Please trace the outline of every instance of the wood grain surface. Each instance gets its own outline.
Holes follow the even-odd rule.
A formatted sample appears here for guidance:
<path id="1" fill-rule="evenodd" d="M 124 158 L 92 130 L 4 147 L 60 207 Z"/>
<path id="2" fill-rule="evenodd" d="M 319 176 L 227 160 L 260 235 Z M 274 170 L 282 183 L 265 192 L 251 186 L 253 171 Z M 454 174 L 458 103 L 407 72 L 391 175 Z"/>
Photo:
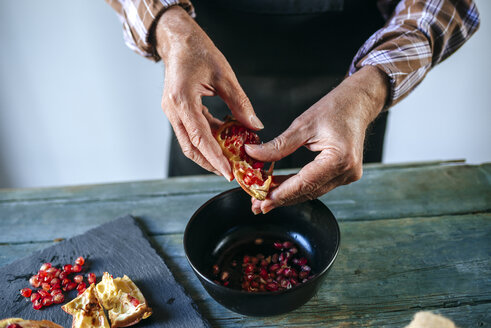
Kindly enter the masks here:
<path id="1" fill-rule="evenodd" d="M 178 281 L 183 285 L 213 327 L 402 327 L 410 322 L 413 315 L 420 310 L 429 310 L 449 317 L 460 327 L 491 327 L 491 164 L 473 165 L 434 162 L 394 165 L 366 165 L 361 181 L 334 190 L 320 199 L 333 211 L 340 224 L 342 240 L 338 257 L 319 293 L 309 302 L 295 311 L 284 315 L 266 318 L 251 318 L 234 313 L 217 304 L 204 290 L 192 272 L 183 254 L 182 236 L 186 223 L 197 208 L 208 199 L 220 192 L 237 186 L 219 177 L 204 176 L 104 185 L 36 189 L 0 190 L 0 239 L 0 265 L 4 266 L 40 248 L 55 244 L 54 238 L 68 238 L 128 213 L 140 219 L 144 229 Z"/>

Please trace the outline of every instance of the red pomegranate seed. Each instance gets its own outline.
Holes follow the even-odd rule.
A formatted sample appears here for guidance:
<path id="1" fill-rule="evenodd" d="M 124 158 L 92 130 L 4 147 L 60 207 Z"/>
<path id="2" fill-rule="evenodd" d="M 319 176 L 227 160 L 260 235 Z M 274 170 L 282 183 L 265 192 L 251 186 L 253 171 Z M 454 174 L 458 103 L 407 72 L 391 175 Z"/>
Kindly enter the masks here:
<path id="1" fill-rule="evenodd" d="M 33 309 L 38 310 L 39 310 L 43 307 L 41 299 L 37 299 L 39 300 L 35 300 L 32 304 Z"/>
<path id="2" fill-rule="evenodd" d="M 229 285 L 230 281 L 225 281 L 223 284 L 223 286 L 227 287 Z"/>
<path id="3" fill-rule="evenodd" d="M 295 278 L 291 278 L 290 281 L 293 286 L 297 285 L 298 283 L 298 282 Z"/>
<path id="4" fill-rule="evenodd" d="M 85 262 L 85 259 L 83 257 L 79 257 L 75 260 L 75 264 L 81 266 L 83 266 Z"/>
<path id="5" fill-rule="evenodd" d="M 48 291 L 51 289 L 51 285 L 50 284 L 45 282 L 46 283 L 42 283 L 42 286 L 41 284 L 43 290 Z"/>
<path id="6" fill-rule="evenodd" d="M 303 266 L 307 264 L 307 259 L 302 257 L 303 258 L 298 259 L 297 263 L 295 263 L 299 266 Z"/>
<path id="7" fill-rule="evenodd" d="M 82 266 L 81 266 L 77 264 L 72 267 L 72 272 L 73 272 L 77 273 L 82 271 Z"/>
<path id="8" fill-rule="evenodd" d="M 259 276 L 264 279 L 267 279 L 268 275 L 268 274 L 265 268 L 261 268 L 259 272 Z"/>
<path id="9" fill-rule="evenodd" d="M 50 296 L 43 298 L 42 301 L 42 305 L 45 307 L 52 305 L 53 301 L 52 297 Z"/>
<path id="10" fill-rule="evenodd" d="M 139 300 L 133 297 L 132 297 L 130 302 L 131 302 L 132 305 L 136 307 L 140 304 Z"/>
<path id="11" fill-rule="evenodd" d="M 307 265 L 303 265 L 301 268 L 302 271 L 310 272 L 311 270 L 311 268 Z"/>
<path id="12" fill-rule="evenodd" d="M 51 296 L 54 296 L 58 294 L 62 294 L 62 290 L 60 289 L 53 289 L 51 292 Z"/>
<path id="13" fill-rule="evenodd" d="M 279 254 L 277 253 L 276 253 L 272 255 L 271 260 L 272 263 L 277 263 L 278 261 Z"/>
<path id="14" fill-rule="evenodd" d="M 243 257 L 243 262 L 244 264 L 249 263 L 250 259 L 250 257 L 246 255 Z"/>
<path id="15" fill-rule="evenodd" d="M 50 296 L 50 295 L 47 291 L 43 290 L 39 290 L 38 293 L 41 297 L 42 298 L 44 298 Z"/>
<path id="16" fill-rule="evenodd" d="M 52 267 L 51 263 L 46 263 L 42 264 L 39 271 L 45 271 Z"/>
<path id="17" fill-rule="evenodd" d="M 250 284 L 250 286 L 254 288 L 258 288 L 259 287 L 259 283 L 256 281 L 251 281 Z"/>
<path id="18" fill-rule="evenodd" d="M 20 294 L 24 297 L 26 297 L 26 298 L 31 296 L 32 292 L 33 291 L 29 288 L 24 288 L 20 290 Z"/>
<path id="19" fill-rule="evenodd" d="M 305 271 L 301 271 L 298 275 L 298 278 L 302 280 L 306 278 L 308 276 L 309 272 Z"/>
<path id="20" fill-rule="evenodd" d="M 255 268 L 253 264 L 249 264 L 245 267 L 244 271 L 246 274 L 250 274 L 253 273 Z"/>
<path id="21" fill-rule="evenodd" d="M 55 277 L 56 278 L 52 278 L 52 281 L 51 279 L 50 283 L 52 286 L 55 285 L 59 285 L 61 284 L 61 280 L 60 279 Z"/>
<path id="22" fill-rule="evenodd" d="M 77 275 L 73 277 L 73 281 L 77 283 L 81 283 L 83 280 L 83 276 L 81 275 Z"/>
<path id="23" fill-rule="evenodd" d="M 286 242 L 283 242 L 283 248 L 288 249 L 293 247 L 294 246 L 292 242 L 288 241 L 284 241 Z"/>
<path id="24" fill-rule="evenodd" d="M 219 267 L 216 263 L 214 266 L 213 264 L 212 270 L 214 275 L 218 275 L 220 271 Z"/>
<path id="25" fill-rule="evenodd" d="M 62 280 L 66 279 L 67 278 L 68 278 L 69 273 L 65 272 L 66 271 L 61 271 L 59 275 L 59 278 Z"/>
<path id="26" fill-rule="evenodd" d="M 86 289 L 86 283 L 84 282 L 80 282 L 76 288 L 78 291 L 82 289 Z"/>
<path id="27" fill-rule="evenodd" d="M 95 284 L 96 282 L 96 275 L 93 273 L 89 273 L 87 279 L 90 285 L 91 284 Z"/>
<path id="28" fill-rule="evenodd" d="M 31 300 L 31 302 L 33 302 L 41 298 L 41 295 L 39 293 L 35 292 L 33 293 L 32 293 L 30 298 Z"/>
<path id="29" fill-rule="evenodd" d="M 281 266 L 277 263 L 276 263 L 272 265 L 271 265 L 269 269 L 271 273 L 272 272 L 276 272 L 280 267 Z"/>
<path id="30" fill-rule="evenodd" d="M 77 292 L 77 296 L 83 294 L 85 292 L 86 288 L 81 288 L 79 291 L 77 288 L 78 294 Z"/>
<path id="31" fill-rule="evenodd" d="M 62 280 L 62 286 L 64 286 L 68 285 L 71 281 L 70 279 L 66 278 Z"/>
<path id="32" fill-rule="evenodd" d="M 279 250 L 282 250 L 283 248 L 283 243 L 279 242 L 274 242 L 273 245 L 273 247 Z"/>
<path id="33" fill-rule="evenodd" d="M 289 280 L 285 279 L 283 280 L 282 280 L 280 284 L 282 288 L 284 288 L 288 289 L 292 288 L 292 286 Z"/>
<path id="34" fill-rule="evenodd" d="M 77 287 L 77 283 L 73 282 L 71 282 L 67 284 L 66 287 L 65 287 L 67 291 L 69 291 L 75 289 Z"/>
<path id="35" fill-rule="evenodd" d="M 58 304 L 62 303 L 65 299 L 65 296 L 61 293 L 54 295 L 53 298 L 53 303 Z"/>
<path id="36" fill-rule="evenodd" d="M 41 283 L 41 280 L 40 280 L 38 275 L 35 275 L 30 278 L 29 282 L 31 285 L 32 286 L 36 288 L 40 287 Z"/>
<path id="37" fill-rule="evenodd" d="M 65 266 L 64 264 L 63 271 L 66 272 L 68 274 L 70 274 L 72 271 L 72 265 L 70 264 L 66 264 Z"/>
<path id="38" fill-rule="evenodd" d="M 269 291 L 277 291 L 278 289 L 279 288 L 277 283 L 273 282 L 266 284 L 266 289 Z"/>
<path id="39" fill-rule="evenodd" d="M 38 275 L 40 279 L 45 278 L 47 275 L 46 271 L 42 270 L 40 270 L 39 272 L 38 270 Z"/>
<path id="40" fill-rule="evenodd" d="M 6 328 L 23 328 L 21 325 L 14 323 L 7 325 Z"/>
<path id="41" fill-rule="evenodd" d="M 54 267 L 51 267 L 46 270 L 47 275 L 51 275 L 51 276 L 55 277 L 58 271 L 58 269 Z"/>
<path id="42" fill-rule="evenodd" d="M 253 274 L 248 274 L 245 276 L 245 280 L 248 281 L 252 281 L 255 277 L 255 275 Z"/>
<path id="43" fill-rule="evenodd" d="M 50 275 L 46 275 L 46 276 L 42 278 L 42 282 L 48 283 L 54 278 Z"/>

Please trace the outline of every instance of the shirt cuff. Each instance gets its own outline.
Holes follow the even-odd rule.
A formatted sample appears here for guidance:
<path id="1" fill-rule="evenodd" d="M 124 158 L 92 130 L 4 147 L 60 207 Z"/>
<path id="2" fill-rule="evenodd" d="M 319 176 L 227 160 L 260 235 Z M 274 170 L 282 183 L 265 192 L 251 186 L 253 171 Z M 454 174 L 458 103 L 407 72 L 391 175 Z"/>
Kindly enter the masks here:
<path id="1" fill-rule="evenodd" d="M 160 57 L 157 53 L 153 41 L 153 34 L 156 25 L 159 19 L 166 9 L 178 5 L 185 9 L 194 19 L 195 13 L 192 3 L 188 0 L 164 0 L 144 1 L 118 0 L 121 4 L 121 9 L 118 13 L 123 26 L 123 34 L 126 45 L 135 52 L 147 58 L 159 61 Z"/>

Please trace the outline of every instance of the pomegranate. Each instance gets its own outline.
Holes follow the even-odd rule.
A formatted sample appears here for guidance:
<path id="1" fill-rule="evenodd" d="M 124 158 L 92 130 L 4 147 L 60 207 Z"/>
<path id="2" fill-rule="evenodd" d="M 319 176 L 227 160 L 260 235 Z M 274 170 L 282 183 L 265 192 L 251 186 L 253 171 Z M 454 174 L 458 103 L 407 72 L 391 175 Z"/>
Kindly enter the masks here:
<path id="1" fill-rule="evenodd" d="M 224 155 L 229 161 L 232 167 L 233 174 L 240 186 L 250 195 L 260 200 L 264 200 L 268 194 L 272 180 L 273 163 L 267 172 L 263 168 L 265 163 L 255 160 L 247 155 L 244 148 L 245 144 L 260 144 L 260 139 L 256 133 L 242 125 L 237 121 L 232 118 L 228 118 L 224 124 L 215 132 L 215 138 L 218 142 Z"/>

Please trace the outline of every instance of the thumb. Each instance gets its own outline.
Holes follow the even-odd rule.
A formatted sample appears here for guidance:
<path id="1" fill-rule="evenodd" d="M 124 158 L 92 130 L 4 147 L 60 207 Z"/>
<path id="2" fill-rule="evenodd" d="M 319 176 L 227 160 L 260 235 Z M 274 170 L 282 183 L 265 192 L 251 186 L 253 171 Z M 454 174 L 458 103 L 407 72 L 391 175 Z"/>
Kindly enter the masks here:
<path id="1" fill-rule="evenodd" d="M 217 89 L 217 93 L 224 101 L 230 109 L 235 119 L 247 127 L 254 130 L 260 130 L 264 128 L 263 124 L 256 115 L 251 103 L 249 99 L 239 84 L 235 76 L 234 79 L 223 86 Z"/>
<path id="2" fill-rule="evenodd" d="M 291 127 L 283 132 L 283 133 L 267 143 L 257 145 L 253 144 L 246 144 L 245 149 L 246 153 L 253 158 L 265 162 L 277 161 L 289 155 L 306 143 L 307 139 L 302 133 Z"/>

